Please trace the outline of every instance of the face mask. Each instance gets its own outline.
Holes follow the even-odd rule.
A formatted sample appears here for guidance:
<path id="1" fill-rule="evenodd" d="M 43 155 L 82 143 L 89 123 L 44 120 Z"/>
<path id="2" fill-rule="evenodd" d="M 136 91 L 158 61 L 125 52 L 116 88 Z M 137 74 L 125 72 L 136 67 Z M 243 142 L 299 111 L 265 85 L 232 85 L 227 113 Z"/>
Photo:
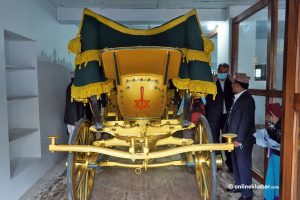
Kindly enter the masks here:
<path id="1" fill-rule="evenodd" d="M 204 106 L 206 103 L 206 98 L 205 97 L 201 97 L 201 99 Z"/>
<path id="2" fill-rule="evenodd" d="M 224 80 L 227 78 L 227 73 L 219 73 L 218 76 L 219 79 Z"/>

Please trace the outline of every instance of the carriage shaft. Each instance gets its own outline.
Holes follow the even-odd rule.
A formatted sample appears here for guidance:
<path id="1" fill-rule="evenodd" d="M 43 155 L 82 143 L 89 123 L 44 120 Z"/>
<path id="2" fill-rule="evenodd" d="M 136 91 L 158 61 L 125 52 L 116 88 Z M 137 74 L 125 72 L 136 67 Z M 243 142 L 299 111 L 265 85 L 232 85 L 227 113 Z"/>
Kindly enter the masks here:
<path id="1" fill-rule="evenodd" d="M 157 168 L 167 166 L 181 166 L 186 165 L 186 162 L 185 162 L 181 160 L 174 160 L 176 161 L 172 161 L 160 163 L 146 164 L 144 167 L 144 164 L 128 164 L 117 162 L 108 161 L 106 162 L 100 163 L 96 166 L 105 167 L 109 167 L 113 166 L 129 168 Z"/>
<path id="2" fill-rule="evenodd" d="M 233 143 L 227 144 L 229 143 L 211 144 L 197 144 L 185 146 L 176 147 L 169 149 L 159 151 L 151 152 L 146 154 L 142 153 L 131 153 L 113 149 L 102 147 L 97 147 L 89 145 L 57 145 L 53 143 L 49 145 L 49 151 L 52 152 L 77 152 L 92 153 L 96 153 L 103 154 L 115 157 L 128 159 L 135 160 L 140 160 L 160 158 L 166 157 L 182 153 L 192 152 L 207 151 L 218 151 L 225 150 L 230 151 L 234 149 L 234 147 Z"/>

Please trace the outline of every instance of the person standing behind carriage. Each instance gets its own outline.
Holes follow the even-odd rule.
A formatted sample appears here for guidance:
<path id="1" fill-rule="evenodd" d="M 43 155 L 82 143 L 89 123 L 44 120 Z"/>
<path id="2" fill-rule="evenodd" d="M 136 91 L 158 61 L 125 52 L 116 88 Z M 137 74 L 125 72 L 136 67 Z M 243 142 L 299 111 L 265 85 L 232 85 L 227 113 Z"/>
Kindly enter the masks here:
<path id="1" fill-rule="evenodd" d="M 70 71 L 71 81 L 67 87 L 66 91 L 65 108 L 64 118 L 64 122 L 67 126 L 67 131 L 69 135 L 69 143 L 70 143 L 75 127 L 75 123 L 79 121 L 81 118 L 86 117 L 89 119 L 91 119 L 91 112 L 88 106 L 84 106 L 84 103 L 75 101 L 71 101 L 71 89 L 74 79 L 74 72 L 72 71 L 71 73 Z"/>
<path id="2" fill-rule="evenodd" d="M 219 64 L 217 77 L 215 77 L 217 89 L 217 95 L 214 101 L 212 95 L 207 95 L 207 103 L 205 107 L 205 114 L 210 126 L 212 132 L 214 143 L 220 143 L 220 131 L 223 131 L 224 126 L 227 114 L 232 105 L 234 93 L 233 93 L 231 85 L 232 81 L 228 74 L 229 70 L 229 65 L 225 63 Z M 232 172 L 231 152 L 225 152 L 227 158 L 225 162 L 231 172 Z"/>
<path id="3" fill-rule="evenodd" d="M 251 168 L 252 164 L 252 154 L 253 146 L 255 143 L 255 138 L 253 135 L 255 132 L 255 103 L 253 98 L 247 90 L 249 86 L 249 82 L 250 78 L 244 73 L 236 73 L 233 80 L 232 85 L 233 92 L 235 93 L 234 97 L 235 96 L 233 104 L 227 116 L 226 122 L 224 128 L 224 132 L 237 134 L 237 136 L 234 140 L 234 150 L 232 153 L 233 175 L 234 174 L 235 185 L 239 187 L 228 188 L 226 191 L 236 193 L 241 191 L 242 195 L 238 200 L 251 200 L 253 196 L 253 190 L 251 189 L 252 181 L 252 172 Z"/>
<path id="4" fill-rule="evenodd" d="M 270 149 L 270 155 L 268 163 L 266 178 L 265 185 L 269 185 L 273 188 L 265 188 L 264 193 L 264 200 L 279 200 L 279 196 L 280 174 L 280 151 L 275 149 Z M 281 126 L 282 108 L 279 104 L 275 103 L 273 104 L 269 104 L 267 107 L 266 121 L 268 124 L 267 131 L 270 138 L 280 144 L 281 140 Z"/>

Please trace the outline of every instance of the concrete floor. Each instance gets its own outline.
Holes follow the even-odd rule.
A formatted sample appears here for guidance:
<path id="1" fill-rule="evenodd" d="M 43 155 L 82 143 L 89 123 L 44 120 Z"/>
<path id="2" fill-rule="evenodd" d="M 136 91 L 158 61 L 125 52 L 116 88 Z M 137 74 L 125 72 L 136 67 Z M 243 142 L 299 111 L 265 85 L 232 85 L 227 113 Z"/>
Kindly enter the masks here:
<path id="1" fill-rule="evenodd" d="M 166 168 L 151 169 L 147 172 L 143 171 L 142 175 L 136 175 L 132 169 L 116 168 L 107 168 L 102 171 L 98 171 L 96 174 L 95 182 L 91 200 L 103 199 L 106 200 L 169 200 L 192 200 L 199 199 L 199 197 L 195 175 L 188 173 L 184 167 L 164 167 Z M 20 200 L 42 200 L 47 199 L 56 200 L 67 199 L 66 191 L 65 166 L 65 159 L 62 159 L 23 196 Z M 225 192 L 225 190 L 229 184 L 233 183 L 232 175 L 224 169 L 218 172 L 218 176 L 217 199 L 228 200 L 238 199 L 241 194 L 232 194 Z M 263 199 L 263 190 L 255 190 L 255 200 L 259 200 Z"/>

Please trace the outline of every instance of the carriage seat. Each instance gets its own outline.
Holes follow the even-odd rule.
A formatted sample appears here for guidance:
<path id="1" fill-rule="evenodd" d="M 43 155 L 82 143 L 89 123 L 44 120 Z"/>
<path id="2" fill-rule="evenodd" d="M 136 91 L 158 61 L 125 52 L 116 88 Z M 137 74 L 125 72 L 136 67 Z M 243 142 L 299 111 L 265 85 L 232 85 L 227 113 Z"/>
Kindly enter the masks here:
<path id="1" fill-rule="evenodd" d="M 175 48 L 161 47 L 129 47 L 125 48 L 115 48 L 105 49 L 101 51 L 101 58 L 105 75 L 108 78 L 115 80 L 117 87 L 118 94 L 117 96 L 119 109 L 121 114 L 125 120 L 150 119 L 160 119 L 164 112 L 166 104 L 167 83 L 169 79 L 176 78 L 178 75 L 181 62 L 181 51 Z"/>

